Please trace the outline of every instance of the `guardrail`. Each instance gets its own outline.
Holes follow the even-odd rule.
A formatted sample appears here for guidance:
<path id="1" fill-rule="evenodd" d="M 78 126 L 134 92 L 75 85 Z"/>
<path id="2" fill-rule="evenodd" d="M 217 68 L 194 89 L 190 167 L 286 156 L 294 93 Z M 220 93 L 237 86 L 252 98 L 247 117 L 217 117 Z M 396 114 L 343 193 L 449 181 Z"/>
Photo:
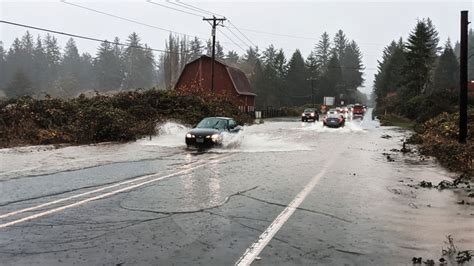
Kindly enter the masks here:
<path id="1" fill-rule="evenodd" d="M 250 112 L 246 112 L 253 118 L 256 119 L 262 119 L 269 118 L 286 116 L 288 114 L 284 111 L 279 109 L 262 109 L 264 110 L 259 110 Z"/>

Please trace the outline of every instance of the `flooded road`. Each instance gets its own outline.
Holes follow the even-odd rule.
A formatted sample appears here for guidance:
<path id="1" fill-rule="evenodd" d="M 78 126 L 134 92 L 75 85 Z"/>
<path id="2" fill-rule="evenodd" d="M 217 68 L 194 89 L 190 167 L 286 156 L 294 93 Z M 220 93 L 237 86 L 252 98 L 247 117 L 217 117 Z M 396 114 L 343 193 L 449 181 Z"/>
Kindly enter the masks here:
<path id="1" fill-rule="evenodd" d="M 411 265 L 412 256 L 439 261 L 442 249 L 447 247 L 446 236 L 451 234 L 458 249 L 474 249 L 474 205 L 456 204 L 462 197 L 453 191 L 413 187 L 424 180 L 436 183 L 456 175 L 447 172 L 432 160 L 413 153 L 403 154 L 392 150 L 401 148 L 401 141 L 410 133 L 396 128 L 380 128 L 368 113 L 364 119 L 347 122 L 345 127 L 339 129 L 323 128 L 322 122 L 304 123 L 292 118 L 269 120 L 262 124 L 246 127 L 238 134 L 224 137 L 224 146 L 204 152 L 186 150 L 183 137 L 189 128 L 171 122 L 161 125 L 159 136 L 124 144 L 107 144 L 55 148 L 51 146 L 0 149 L 0 265 L 228 265 L 232 264 L 275 265 L 315 264 L 322 265 Z"/>

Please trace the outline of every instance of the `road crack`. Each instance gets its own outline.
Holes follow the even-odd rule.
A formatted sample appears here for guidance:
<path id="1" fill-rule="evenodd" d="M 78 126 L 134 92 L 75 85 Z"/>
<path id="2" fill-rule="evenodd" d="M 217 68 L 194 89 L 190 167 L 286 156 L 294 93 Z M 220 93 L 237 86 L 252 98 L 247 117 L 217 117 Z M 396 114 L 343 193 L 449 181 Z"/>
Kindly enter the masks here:
<path id="1" fill-rule="evenodd" d="M 231 194 L 224 198 L 224 199 L 221 203 L 208 207 L 198 209 L 194 210 L 184 211 L 159 211 L 147 209 L 141 209 L 128 207 L 124 206 L 122 202 L 119 203 L 119 207 L 126 210 L 131 211 L 144 212 L 158 214 L 172 215 L 181 214 L 189 214 L 202 212 L 218 208 L 224 205 L 229 202 L 232 197 L 242 195 L 245 193 L 255 189 L 259 187 L 257 186 Z"/>
<path id="2" fill-rule="evenodd" d="M 334 215 L 319 211 L 309 209 L 300 207 L 295 208 L 298 210 L 299 210 L 317 214 L 325 216 L 338 220 L 349 223 L 352 223 L 352 221 L 339 217 Z M 283 204 L 279 203 L 273 202 L 255 197 L 248 195 L 244 194 L 240 194 L 240 196 L 242 196 L 261 202 L 268 204 L 286 208 L 288 205 Z"/>

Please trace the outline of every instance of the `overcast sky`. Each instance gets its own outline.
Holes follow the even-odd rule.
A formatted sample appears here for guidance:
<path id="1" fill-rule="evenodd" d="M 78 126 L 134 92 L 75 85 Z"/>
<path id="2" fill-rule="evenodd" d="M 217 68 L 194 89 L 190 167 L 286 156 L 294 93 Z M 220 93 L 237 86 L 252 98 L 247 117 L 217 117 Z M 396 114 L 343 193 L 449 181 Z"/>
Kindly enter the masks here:
<path id="1" fill-rule="evenodd" d="M 439 32 L 441 46 L 449 38 L 455 43 L 459 38 L 460 10 L 468 10 L 471 22 L 474 11 L 474 1 L 459 0 L 441 1 L 322 1 L 201 1 L 181 0 L 181 1 L 225 16 L 255 44 L 262 48 L 272 44 L 277 48 L 283 48 L 288 58 L 296 49 L 300 49 L 304 57 L 308 55 L 324 30 L 333 37 L 338 29 L 342 29 L 348 38 L 357 41 L 364 55 L 365 75 L 366 82 L 361 90 L 369 93 L 372 89 L 373 77 L 376 72 L 377 61 L 381 56 L 383 48 L 392 40 L 401 37 L 405 39 L 416 24 L 417 19 L 430 17 Z M 128 1 L 89 1 L 67 0 L 69 2 L 148 24 L 155 27 L 140 25 L 69 5 L 58 1 L 12 1 L 0 0 L 0 19 L 18 23 L 102 39 L 112 40 L 116 35 L 124 41 L 131 32 L 137 32 L 144 42 L 153 48 L 162 49 L 170 30 L 206 39 L 210 36 L 210 26 L 199 17 L 183 13 L 148 3 L 144 0 Z M 10 25 L 0 24 L 0 38 L 6 48 L 10 47 L 15 37 L 21 37 L 27 29 Z M 89 52 L 94 56 L 99 43 L 76 39 L 80 52 Z M 230 41 L 221 33 L 217 31 L 217 39 L 221 41 L 226 50 L 234 50 L 242 55 L 242 49 Z M 243 37 L 239 37 L 247 43 L 244 44 L 228 31 L 222 28 L 223 32 L 245 49 L 251 44 Z M 69 37 L 58 36 L 62 48 Z M 172 7 L 178 7 L 165 1 L 155 0 L 155 2 Z M 295 36 L 294 37 L 271 35 L 264 32 Z M 33 34 L 47 34 L 36 30 L 29 30 Z"/>

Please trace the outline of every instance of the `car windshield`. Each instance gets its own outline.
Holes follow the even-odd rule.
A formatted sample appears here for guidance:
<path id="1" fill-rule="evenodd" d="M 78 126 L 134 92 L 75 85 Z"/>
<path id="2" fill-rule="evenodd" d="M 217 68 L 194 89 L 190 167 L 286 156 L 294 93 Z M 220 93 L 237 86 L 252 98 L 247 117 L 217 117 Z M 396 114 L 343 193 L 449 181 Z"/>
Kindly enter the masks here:
<path id="1" fill-rule="evenodd" d="M 315 109 L 313 108 L 308 108 L 303 111 L 305 112 L 315 112 Z"/>
<path id="2" fill-rule="evenodd" d="M 199 122 L 196 128 L 206 128 L 221 129 L 225 129 L 227 125 L 227 121 L 224 119 L 212 117 L 207 117 L 209 118 L 205 118 Z"/>

